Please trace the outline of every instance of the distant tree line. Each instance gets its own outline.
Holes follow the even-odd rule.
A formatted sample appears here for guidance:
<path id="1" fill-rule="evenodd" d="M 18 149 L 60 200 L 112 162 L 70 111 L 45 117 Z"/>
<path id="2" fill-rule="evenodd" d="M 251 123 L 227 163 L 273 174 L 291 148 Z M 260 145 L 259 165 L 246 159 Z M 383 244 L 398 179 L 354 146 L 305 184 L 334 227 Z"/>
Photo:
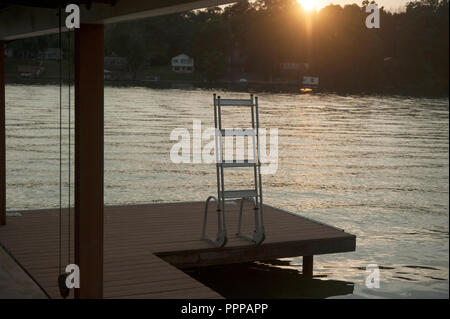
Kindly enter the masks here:
<path id="1" fill-rule="evenodd" d="M 241 64 L 245 71 L 266 81 L 278 76 L 281 62 L 306 62 L 310 64 L 309 74 L 320 76 L 322 87 L 343 90 L 361 90 L 377 88 L 396 87 L 439 92 L 448 92 L 449 64 L 449 0 L 426 0 L 410 2 L 402 12 L 389 12 L 381 8 L 381 29 L 367 29 L 365 25 L 367 0 L 359 6 L 355 4 L 346 6 L 330 5 L 315 13 L 304 12 L 295 0 L 259 0 L 255 2 L 240 2 L 223 9 L 215 8 L 107 26 L 105 50 L 128 57 L 132 68 L 138 68 L 145 60 L 154 65 L 170 64 L 170 58 L 180 53 L 186 53 L 195 58 L 197 68 L 211 79 L 223 77 L 230 64 Z"/>
<path id="2" fill-rule="evenodd" d="M 224 8 L 213 8 L 109 25 L 105 28 L 105 54 L 115 53 L 120 56 L 127 57 L 130 71 L 136 73 L 145 65 L 169 65 L 172 57 L 184 52 L 195 59 L 196 70 L 203 73 L 209 80 L 216 80 L 227 76 L 233 70 L 239 70 L 262 81 L 269 81 L 280 76 L 280 62 L 304 62 L 309 64 L 308 75 L 319 76 L 323 88 L 332 90 L 355 91 L 392 88 L 412 91 L 448 94 L 449 62 L 449 0 L 425 0 L 409 2 L 401 12 L 390 12 L 381 8 L 381 29 L 367 29 L 365 25 L 367 0 L 362 3 L 344 6 L 330 5 L 317 12 L 305 12 L 295 0 L 258 0 L 254 2 L 243 1 Z M 56 42 L 55 36 L 30 40 L 27 46 L 46 46 L 45 41 Z"/>

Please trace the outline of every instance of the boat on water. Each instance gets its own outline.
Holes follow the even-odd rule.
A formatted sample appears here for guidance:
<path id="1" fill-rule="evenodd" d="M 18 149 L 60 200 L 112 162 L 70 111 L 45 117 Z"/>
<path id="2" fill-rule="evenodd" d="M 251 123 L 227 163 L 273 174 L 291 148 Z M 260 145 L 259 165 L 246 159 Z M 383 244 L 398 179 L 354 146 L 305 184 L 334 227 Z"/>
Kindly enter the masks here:
<path id="1" fill-rule="evenodd" d="M 300 89 L 300 93 L 303 94 L 312 93 L 318 89 L 319 87 L 320 80 L 319 77 L 313 76 L 304 76 L 302 82 L 302 86 Z"/>

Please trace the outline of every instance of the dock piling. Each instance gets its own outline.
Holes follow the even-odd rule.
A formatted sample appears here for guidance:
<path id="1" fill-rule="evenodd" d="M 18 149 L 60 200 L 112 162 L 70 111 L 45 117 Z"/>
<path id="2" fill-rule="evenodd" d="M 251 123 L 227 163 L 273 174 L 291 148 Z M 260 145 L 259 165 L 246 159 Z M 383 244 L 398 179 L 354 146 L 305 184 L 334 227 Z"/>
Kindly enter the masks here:
<path id="1" fill-rule="evenodd" d="M 6 155 L 5 157 L 6 150 L 6 146 L 5 141 L 6 137 L 5 132 L 5 41 L 0 41 L 0 225 L 6 225 Z"/>
<path id="2" fill-rule="evenodd" d="M 303 276 L 307 279 L 312 279 L 313 277 L 313 256 L 303 256 Z"/>

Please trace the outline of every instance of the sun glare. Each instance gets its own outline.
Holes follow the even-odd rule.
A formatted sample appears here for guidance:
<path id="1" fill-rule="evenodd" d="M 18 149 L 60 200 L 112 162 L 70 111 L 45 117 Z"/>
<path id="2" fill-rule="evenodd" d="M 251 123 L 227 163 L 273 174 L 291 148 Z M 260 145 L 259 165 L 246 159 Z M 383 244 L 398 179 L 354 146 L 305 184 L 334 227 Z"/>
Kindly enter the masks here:
<path id="1" fill-rule="evenodd" d="M 316 0 L 297 0 L 298 3 L 307 11 L 311 11 L 315 9 L 316 7 Z"/>

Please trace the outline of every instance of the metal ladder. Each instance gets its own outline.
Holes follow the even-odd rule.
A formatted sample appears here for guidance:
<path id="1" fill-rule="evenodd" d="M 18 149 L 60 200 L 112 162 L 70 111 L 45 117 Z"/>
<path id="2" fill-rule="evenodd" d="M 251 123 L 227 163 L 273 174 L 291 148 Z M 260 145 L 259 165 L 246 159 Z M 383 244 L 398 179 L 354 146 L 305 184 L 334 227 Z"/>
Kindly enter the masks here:
<path id="1" fill-rule="evenodd" d="M 214 93 L 214 110 L 216 158 L 217 186 L 218 197 L 211 196 L 206 200 L 202 234 L 202 239 L 207 241 L 217 247 L 221 247 L 225 246 L 227 242 L 227 238 L 225 206 L 225 200 L 236 199 L 241 199 L 239 220 L 237 234 L 240 237 L 256 244 L 261 244 L 265 239 L 265 235 L 263 215 L 263 201 L 261 175 L 259 132 L 259 121 L 258 98 L 251 95 L 249 99 L 222 99 Z M 223 139 L 227 136 L 244 136 L 252 137 L 253 159 L 241 160 L 224 161 L 223 148 Z M 222 107 L 248 107 L 251 111 L 251 119 L 252 128 L 245 130 L 222 129 Z M 224 179 L 224 169 L 246 167 L 253 168 L 254 174 L 254 188 L 243 190 L 225 190 Z M 248 200 L 252 201 L 253 206 L 255 223 L 254 230 L 252 235 L 248 235 L 241 232 L 242 221 L 244 202 Z M 215 240 L 206 236 L 206 229 L 209 204 L 211 200 L 215 201 L 217 206 L 218 220 L 218 230 Z"/>

